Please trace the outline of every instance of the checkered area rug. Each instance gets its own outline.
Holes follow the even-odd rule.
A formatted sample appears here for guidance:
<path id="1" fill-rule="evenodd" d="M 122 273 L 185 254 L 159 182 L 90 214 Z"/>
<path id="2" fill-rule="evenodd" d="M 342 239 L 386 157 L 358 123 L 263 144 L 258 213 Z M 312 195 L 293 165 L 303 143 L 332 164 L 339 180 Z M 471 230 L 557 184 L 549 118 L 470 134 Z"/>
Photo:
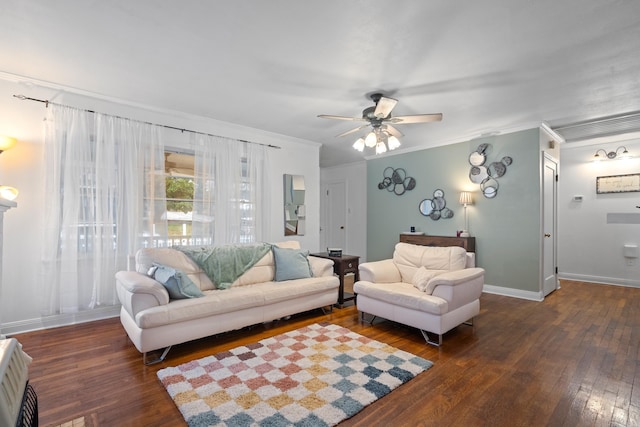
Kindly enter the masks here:
<path id="1" fill-rule="evenodd" d="M 358 334 L 337 325 L 324 323 L 316 324 L 178 366 L 159 370 L 157 375 L 190 427 L 213 426 L 332 426 L 354 415 L 368 405 L 432 366 L 430 361 Z"/>

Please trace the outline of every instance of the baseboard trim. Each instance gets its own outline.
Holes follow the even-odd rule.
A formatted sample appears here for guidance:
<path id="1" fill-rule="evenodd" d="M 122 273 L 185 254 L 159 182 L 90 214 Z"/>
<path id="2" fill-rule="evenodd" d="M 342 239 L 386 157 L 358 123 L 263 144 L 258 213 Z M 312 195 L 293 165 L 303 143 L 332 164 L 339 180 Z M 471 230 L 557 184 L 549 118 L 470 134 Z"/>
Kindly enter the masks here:
<path id="1" fill-rule="evenodd" d="M 640 288 L 640 280 L 634 280 L 618 278 L 606 277 L 562 272 L 558 274 L 558 279 L 572 280 L 592 283 L 610 285 L 616 285 L 620 286 L 629 287 Z"/>
<path id="2" fill-rule="evenodd" d="M 543 301 L 543 296 L 541 292 L 534 292 L 516 289 L 484 284 L 483 288 L 483 292 L 493 294 L 535 301 Z"/>
<path id="3" fill-rule="evenodd" d="M 118 317 L 120 312 L 120 305 L 91 310 L 77 313 L 53 315 L 13 322 L 3 323 L 0 327 L 3 335 L 12 335 L 46 329 L 106 319 L 109 318 Z"/>

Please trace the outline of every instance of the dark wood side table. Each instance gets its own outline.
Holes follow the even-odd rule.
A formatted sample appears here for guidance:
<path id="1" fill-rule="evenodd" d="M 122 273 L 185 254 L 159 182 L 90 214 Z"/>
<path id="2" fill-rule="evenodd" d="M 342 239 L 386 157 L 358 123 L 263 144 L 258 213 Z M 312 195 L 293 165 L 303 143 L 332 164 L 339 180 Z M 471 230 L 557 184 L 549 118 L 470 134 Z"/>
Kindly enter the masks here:
<path id="1" fill-rule="evenodd" d="M 359 256 L 349 255 L 343 255 L 339 257 L 328 256 L 328 252 L 323 252 L 319 253 L 312 253 L 309 255 L 332 260 L 334 263 L 334 272 L 339 278 L 340 284 L 337 305 L 339 308 L 343 308 L 345 301 L 355 300 L 356 295 L 351 293 L 345 293 L 344 288 L 344 278 L 346 274 L 354 273 L 354 281 L 359 281 Z"/>

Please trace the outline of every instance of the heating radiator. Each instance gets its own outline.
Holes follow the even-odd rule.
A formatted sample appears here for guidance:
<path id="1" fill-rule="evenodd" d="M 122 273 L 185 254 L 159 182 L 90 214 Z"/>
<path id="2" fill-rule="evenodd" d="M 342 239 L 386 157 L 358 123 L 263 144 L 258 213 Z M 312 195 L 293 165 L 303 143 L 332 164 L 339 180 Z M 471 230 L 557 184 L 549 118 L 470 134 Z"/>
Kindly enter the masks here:
<path id="1" fill-rule="evenodd" d="M 28 384 L 28 366 L 31 361 L 30 357 L 22 351 L 22 346 L 15 338 L 0 339 L 0 426 L 12 426 L 37 425 L 37 399 L 34 391 Z"/>

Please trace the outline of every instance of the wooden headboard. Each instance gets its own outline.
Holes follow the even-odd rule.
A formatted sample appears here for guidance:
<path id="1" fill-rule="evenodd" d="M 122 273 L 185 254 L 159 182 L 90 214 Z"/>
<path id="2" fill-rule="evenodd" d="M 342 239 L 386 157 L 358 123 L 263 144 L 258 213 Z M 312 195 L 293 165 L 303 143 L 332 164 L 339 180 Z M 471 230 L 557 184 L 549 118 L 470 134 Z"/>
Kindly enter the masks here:
<path id="1" fill-rule="evenodd" d="M 451 246 L 459 246 L 464 248 L 468 252 L 476 252 L 475 247 L 475 237 L 437 236 L 410 234 L 400 234 L 399 242 L 428 246 L 438 246 L 442 247 Z"/>

